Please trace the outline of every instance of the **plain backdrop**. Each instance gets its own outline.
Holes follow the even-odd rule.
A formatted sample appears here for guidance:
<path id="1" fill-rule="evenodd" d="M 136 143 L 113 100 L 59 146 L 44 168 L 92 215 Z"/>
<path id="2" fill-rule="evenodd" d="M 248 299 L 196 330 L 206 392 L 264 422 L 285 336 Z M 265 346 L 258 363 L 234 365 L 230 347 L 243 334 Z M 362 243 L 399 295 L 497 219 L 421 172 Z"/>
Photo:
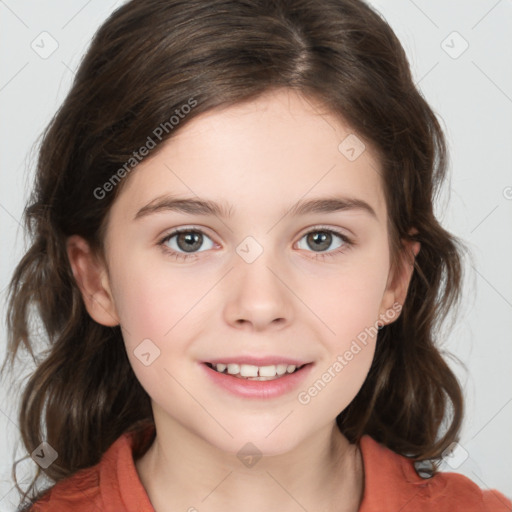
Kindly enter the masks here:
<path id="1" fill-rule="evenodd" d="M 460 443 L 444 461 L 442 470 L 464 473 L 482 488 L 495 488 L 512 497 L 512 266 L 512 2 L 508 0 L 451 1 L 437 0 L 372 0 L 371 4 L 383 15 L 399 37 L 408 55 L 416 83 L 439 118 L 447 136 L 450 153 L 450 179 L 436 207 L 437 214 L 445 228 L 464 240 L 472 250 L 473 260 L 467 261 L 464 301 L 458 320 L 442 347 L 463 361 L 468 371 L 451 359 L 450 364 L 463 384 L 467 410 Z M 76 68 L 94 33 L 110 13 L 122 3 L 105 0 L 31 1 L 0 0 L 0 165 L 1 173 L 0 196 L 1 253 L 0 268 L 0 299 L 2 318 L 0 357 L 4 356 L 6 340 L 5 317 L 6 287 L 15 266 L 24 252 L 24 236 L 20 221 L 35 167 L 37 139 L 67 94 Z M 19 442 L 17 415 L 19 404 L 18 385 L 11 390 L 4 385 L 0 395 L 0 459 L 0 511 L 14 511 L 18 503 L 11 474 L 13 460 L 28 455 Z M 35 462 L 29 458 L 18 466 L 18 477 L 23 481 L 35 471 Z M 19 379 L 32 370 L 31 364 L 20 366 Z"/>

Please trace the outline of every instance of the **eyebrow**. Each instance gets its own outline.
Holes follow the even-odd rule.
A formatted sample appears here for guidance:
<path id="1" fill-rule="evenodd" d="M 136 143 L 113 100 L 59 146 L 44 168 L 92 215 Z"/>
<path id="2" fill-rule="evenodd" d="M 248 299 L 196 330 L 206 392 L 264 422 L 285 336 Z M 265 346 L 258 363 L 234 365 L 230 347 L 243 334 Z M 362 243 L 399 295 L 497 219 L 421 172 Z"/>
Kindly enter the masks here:
<path id="1" fill-rule="evenodd" d="M 164 195 L 156 198 L 139 210 L 134 217 L 135 220 L 160 212 L 172 211 L 185 213 L 193 215 L 211 215 L 223 218 L 231 218 L 233 213 L 233 205 L 229 206 L 225 203 L 217 203 L 209 200 L 197 198 L 188 198 L 169 195 Z M 314 213 L 332 213 L 342 211 L 358 210 L 364 212 L 377 219 L 375 211 L 370 204 L 359 198 L 337 197 L 327 197 L 325 198 L 318 198 L 305 201 L 300 201 L 281 212 L 283 216 L 287 214 L 294 215 L 304 215 Z"/>

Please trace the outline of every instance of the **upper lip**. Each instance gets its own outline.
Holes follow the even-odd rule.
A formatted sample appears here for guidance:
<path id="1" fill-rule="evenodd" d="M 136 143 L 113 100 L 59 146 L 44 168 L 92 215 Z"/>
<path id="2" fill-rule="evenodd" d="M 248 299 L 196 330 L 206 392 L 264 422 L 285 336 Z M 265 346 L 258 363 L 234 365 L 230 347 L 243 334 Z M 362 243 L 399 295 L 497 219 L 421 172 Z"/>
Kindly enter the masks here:
<path id="1" fill-rule="evenodd" d="M 282 356 L 231 356 L 229 357 L 221 357 L 209 359 L 203 362 L 206 363 L 217 364 L 221 363 L 228 364 L 244 364 L 258 366 L 258 367 L 276 365 L 282 364 L 300 366 L 308 363 L 308 361 Z"/>

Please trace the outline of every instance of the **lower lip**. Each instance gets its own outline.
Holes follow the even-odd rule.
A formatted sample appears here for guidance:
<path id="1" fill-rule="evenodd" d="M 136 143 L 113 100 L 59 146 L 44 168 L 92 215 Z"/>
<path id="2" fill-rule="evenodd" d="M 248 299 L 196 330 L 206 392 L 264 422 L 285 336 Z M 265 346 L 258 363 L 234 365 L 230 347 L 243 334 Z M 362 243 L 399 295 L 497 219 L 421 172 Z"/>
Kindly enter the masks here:
<path id="1" fill-rule="evenodd" d="M 313 363 L 309 363 L 303 366 L 300 370 L 273 380 L 264 381 L 250 380 L 238 378 L 228 374 L 220 373 L 211 368 L 204 363 L 201 363 L 208 377 L 215 384 L 234 395 L 249 398 L 267 399 L 274 398 L 284 395 L 293 391 L 301 384 L 310 373 Z"/>

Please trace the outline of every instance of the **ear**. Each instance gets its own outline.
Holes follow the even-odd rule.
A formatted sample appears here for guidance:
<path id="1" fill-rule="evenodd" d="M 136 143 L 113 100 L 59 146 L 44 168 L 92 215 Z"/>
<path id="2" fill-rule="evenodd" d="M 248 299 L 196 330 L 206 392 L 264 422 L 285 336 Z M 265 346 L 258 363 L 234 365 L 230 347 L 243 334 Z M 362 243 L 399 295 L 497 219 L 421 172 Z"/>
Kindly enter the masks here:
<path id="1" fill-rule="evenodd" d="M 120 322 L 115 307 L 106 266 L 92 251 L 88 243 L 81 237 L 77 235 L 73 235 L 67 239 L 66 246 L 69 261 L 77 284 L 80 290 L 87 310 L 90 316 L 98 323 L 107 326 L 117 326 Z"/>
<path id="2" fill-rule="evenodd" d="M 414 268 L 414 264 L 415 258 L 420 250 L 420 242 L 416 241 L 402 240 L 403 251 L 401 255 L 400 262 L 397 266 L 395 272 L 390 272 L 386 288 L 381 304 L 379 320 L 379 325 L 384 325 L 394 322 L 399 315 L 393 305 L 397 303 L 402 307 L 406 299 L 408 289 Z M 394 312 L 393 315 L 386 315 L 386 312 L 392 308 Z M 408 234 L 414 234 L 418 233 L 417 229 L 412 229 Z M 386 320 L 387 316 L 391 316 L 391 320 Z"/>

